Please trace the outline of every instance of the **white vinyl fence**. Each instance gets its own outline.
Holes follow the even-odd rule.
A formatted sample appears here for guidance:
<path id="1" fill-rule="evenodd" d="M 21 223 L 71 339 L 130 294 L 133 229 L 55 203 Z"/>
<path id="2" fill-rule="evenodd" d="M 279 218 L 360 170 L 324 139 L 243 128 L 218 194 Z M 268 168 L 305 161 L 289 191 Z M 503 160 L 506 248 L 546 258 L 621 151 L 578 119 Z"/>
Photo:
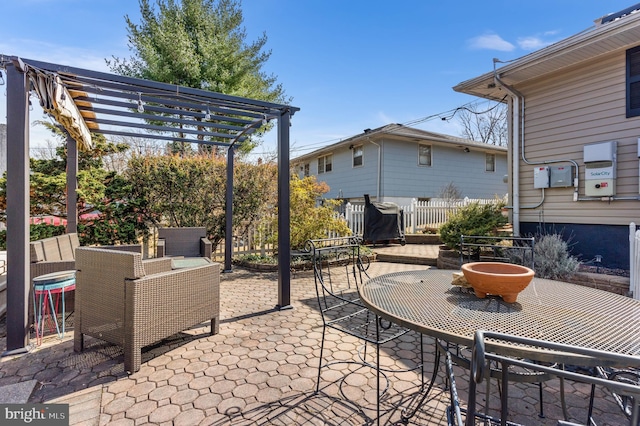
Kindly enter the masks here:
<path id="1" fill-rule="evenodd" d="M 448 218 L 459 210 L 459 209 L 472 203 L 486 204 L 495 203 L 497 199 L 472 199 L 467 198 L 455 201 L 441 200 L 418 201 L 414 198 L 409 206 L 399 206 L 403 212 L 404 234 L 410 234 L 417 233 L 426 227 L 437 228 L 447 222 Z M 347 203 L 345 211 L 345 218 L 354 235 L 363 235 L 364 231 L 364 205 L 354 205 Z"/>
<path id="2" fill-rule="evenodd" d="M 640 231 L 637 231 L 636 224 L 632 222 L 629 226 L 630 266 L 630 291 L 634 299 L 640 300 Z"/>
<path id="3" fill-rule="evenodd" d="M 404 226 L 404 234 L 418 233 L 426 227 L 437 228 L 446 222 L 450 216 L 461 208 L 475 202 L 482 204 L 496 203 L 496 199 L 465 199 L 454 201 L 439 200 L 423 201 L 412 200 L 411 205 L 399 207 L 403 210 Z M 264 243 L 266 237 L 271 235 L 273 230 L 257 226 L 251 226 L 247 232 L 240 236 L 234 233 L 233 252 L 232 256 L 252 254 L 267 255 L 273 252 L 273 245 Z M 347 223 L 354 235 L 364 235 L 364 205 L 354 205 L 347 203 L 344 216 L 340 215 Z M 223 239 L 214 250 L 213 257 L 217 260 L 224 259 L 225 244 Z M 256 221 L 260 223 L 269 221 Z M 327 235 L 327 239 L 333 236 Z"/>

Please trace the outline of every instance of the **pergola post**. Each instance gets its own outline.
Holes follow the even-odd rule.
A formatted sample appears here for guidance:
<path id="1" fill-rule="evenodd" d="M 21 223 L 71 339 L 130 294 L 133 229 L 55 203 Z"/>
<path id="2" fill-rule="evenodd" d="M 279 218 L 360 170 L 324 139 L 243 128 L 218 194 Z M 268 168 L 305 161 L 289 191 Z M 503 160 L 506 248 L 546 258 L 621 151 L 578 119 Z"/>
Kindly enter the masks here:
<path id="1" fill-rule="evenodd" d="M 290 124 L 291 112 L 288 108 L 281 111 L 278 121 L 278 266 L 278 309 L 292 309 L 291 302 L 290 280 L 291 276 L 290 263 L 291 262 L 290 255 L 291 251 L 290 244 L 290 141 Z"/>
<path id="2" fill-rule="evenodd" d="M 30 200 L 29 157 L 29 113 L 27 79 L 22 61 L 17 59 L 6 66 L 7 82 L 7 188 L 6 192 L 7 208 L 7 326 L 6 352 L 2 356 L 27 352 L 29 341 L 28 302 L 31 280 L 30 276 L 29 239 Z"/>
<path id="3" fill-rule="evenodd" d="M 77 185 L 78 163 L 78 152 L 76 140 L 67 134 L 67 153 L 66 176 L 66 199 L 67 221 L 67 225 L 66 229 L 67 233 L 77 233 L 78 214 L 77 209 Z"/>
<path id="4" fill-rule="evenodd" d="M 225 203 L 225 260 L 223 272 L 227 273 L 232 272 L 232 261 L 233 239 L 233 202 L 234 154 L 235 150 L 233 146 L 230 146 L 227 152 L 227 177 Z"/>

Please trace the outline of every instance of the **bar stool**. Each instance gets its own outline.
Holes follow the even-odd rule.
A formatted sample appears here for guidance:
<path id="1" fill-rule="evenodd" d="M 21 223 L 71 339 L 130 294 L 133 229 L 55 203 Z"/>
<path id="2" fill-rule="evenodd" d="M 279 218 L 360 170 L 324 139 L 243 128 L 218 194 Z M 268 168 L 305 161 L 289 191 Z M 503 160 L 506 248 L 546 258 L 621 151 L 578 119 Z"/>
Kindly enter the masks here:
<path id="1" fill-rule="evenodd" d="M 60 339 L 64 337 L 66 317 L 65 308 L 65 300 L 64 293 L 75 289 L 75 270 L 67 270 L 46 274 L 33 278 L 34 288 L 34 312 L 36 323 L 36 337 L 37 345 L 41 344 L 43 333 L 44 335 L 44 324 L 47 316 L 51 317 L 51 322 L 55 325 L 55 329 Z M 62 300 L 61 328 L 58 322 L 57 316 L 60 305 L 60 300 Z M 56 294 L 56 300 L 54 305 L 53 295 Z M 53 327 L 50 323 L 50 331 L 53 332 Z"/>

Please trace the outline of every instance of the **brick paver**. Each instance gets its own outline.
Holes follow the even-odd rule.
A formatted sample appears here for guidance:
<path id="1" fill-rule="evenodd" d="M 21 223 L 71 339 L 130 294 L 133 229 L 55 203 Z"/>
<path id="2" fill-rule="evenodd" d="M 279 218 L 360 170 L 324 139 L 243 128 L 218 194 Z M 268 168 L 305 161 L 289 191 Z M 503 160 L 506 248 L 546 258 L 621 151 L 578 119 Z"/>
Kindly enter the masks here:
<path id="1" fill-rule="evenodd" d="M 54 336 L 46 337 L 43 345 L 22 357 L 3 358 L 0 363 L 0 384 L 16 383 L 36 378 L 41 382 L 32 395 L 30 402 L 65 402 L 71 405 L 71 424 L 213 424 L 264 425 L 329 424 L 365 424 L 375 413 L 375 373 L 369 369 L 342 363 L 323 369 L 319 393 L 315 394 L 319 348 L 322 330 L 312 273 L 308 271 L 298 272 L 292 277 L 292 310 L 277 311 L 277 273 L 252 271 L 236 268 L 232 274 L 221 274 L 221 321 L 219 334 L 210 336 L 206 327 L 178 334 L 144 351 L 141 371 L 129 377 L 123 372 L 123 350 L 87 336 L 84 353 L 74 353 L 71 327 L 62 341 Z M 418 372 L 389 373 L 389 390 L 382 398 L 383 424 L 399 420 L 402 407 L 406 406 L 409 396 L 419 394 L 421 382 Z M 537 417 L 539 399 L 537 386 L 521 384 L 514 389 L 511 405 L 514 419 L 524 420 L 528 424 L 556 424 Z M 420 409 L 410 424 L 433 425 L 446 424 L 445 408 L 448 398 L 442 371 L 437 380 L 431 400 Z M 391 368 L 406 367 L 405 360 L 418 356 L 416 335 L 411 334 L 381 350 L 382 364 Z M 361 345 L 357 339 L 331 332 L 327 334 L 325 360 L 354 360 Z M 595 414 L 610 424 L 622 424 L 624 419 L 612 401 L 598 394 L 599 408 Z M 426 268 L 420 265 L 376 262 L 368 269 L 371 275 Z M 550 414 L 559 410 L 558 385 L 552 381 L 544 385 L 545 411 Z M 468 388 L 468 372 L 456 367 L 458 387 L 462 397 Z M 570 404 L 584 404 L 589 390 L 573 389 Z M 498 407 L 499 396 L 495 380 L 492 384 L 492 407 Z M 433 340 L 425 339 L 429 360 L 433 360 Z M 407 246 L 412 256 L 420 255 L 416 247 Z M 429 378 L 433 364 L 426 367 Z"/>

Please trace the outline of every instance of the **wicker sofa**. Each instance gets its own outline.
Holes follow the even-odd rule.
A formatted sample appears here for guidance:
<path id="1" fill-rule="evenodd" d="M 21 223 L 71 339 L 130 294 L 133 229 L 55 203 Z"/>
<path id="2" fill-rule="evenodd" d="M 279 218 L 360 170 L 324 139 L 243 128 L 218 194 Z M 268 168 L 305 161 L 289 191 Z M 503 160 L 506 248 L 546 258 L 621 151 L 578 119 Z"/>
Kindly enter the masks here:
<path id="1" fill-rule="evenodd" d="M 83 351 L 85 334 L 119 346 L 124 349 L 124 370 L 131 373 L 140 370 L 142 348 L 205 321 L 211 321 L 211 335 L 219 332 L 219 264 L 213 263 L 198 267 L 171 270 L 171 258 L 150 259 L 143 261 L 141 254 L 86 247 L 76 248 L 76 303 L 74 333 L 74 348 L 76 352 Z"/>
<path id="2" fill-rule="evenodd" d="M 168 227 L 168 228 L 158 228 L 158 240 L 156 250 L 156 257 L 173 256 L 196 257 L 205 257 L 211 260 L 212 250 L 212 243 L 208 240 L 205 227 Z"/>
<path id="3" fill-rule="evenodd" d="M 80 246 L 78 236 L 75 232 L 30 242 L 30 269 L 31 279 L 49 273 L 75 269 L 75 249 Z M 116 250 L 142 253 L 142 245 L 138 244 L 128 244 L 130 245 L 102 246 L 102 248 Z"/>

